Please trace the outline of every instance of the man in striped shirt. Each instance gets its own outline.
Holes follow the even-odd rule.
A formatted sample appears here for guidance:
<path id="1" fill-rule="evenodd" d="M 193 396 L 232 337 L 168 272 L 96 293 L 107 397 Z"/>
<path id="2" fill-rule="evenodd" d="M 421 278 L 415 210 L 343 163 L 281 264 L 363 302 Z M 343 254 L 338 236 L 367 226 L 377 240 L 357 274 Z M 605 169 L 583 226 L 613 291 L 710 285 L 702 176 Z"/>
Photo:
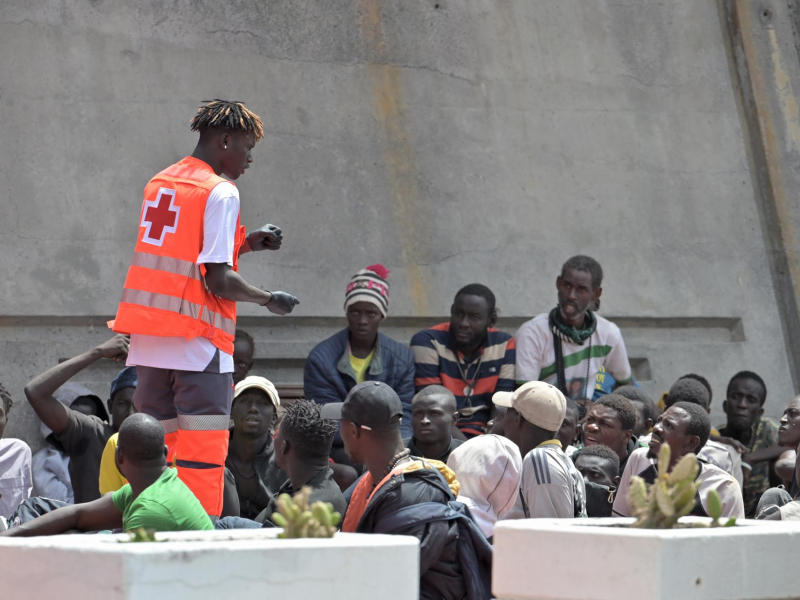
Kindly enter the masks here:
<path id="1" fill-rule="evenodd" d="M 415 356 L 415 387 L 417 392 L 429 385 L 442 385 L 453 393 L 456 398 L 459 416 L 453 435 L 461 440 L 486 433 L 486 425 L 493 413 L 492 396 L 496 391 L 514 391 L 515 348 L 513 336 L 494 328 L 497 317 L 495 296 L 485 285 L 470 284 L 458 291 L 451 309 L 451 320 L 415 334 L 410 343 Z"/>

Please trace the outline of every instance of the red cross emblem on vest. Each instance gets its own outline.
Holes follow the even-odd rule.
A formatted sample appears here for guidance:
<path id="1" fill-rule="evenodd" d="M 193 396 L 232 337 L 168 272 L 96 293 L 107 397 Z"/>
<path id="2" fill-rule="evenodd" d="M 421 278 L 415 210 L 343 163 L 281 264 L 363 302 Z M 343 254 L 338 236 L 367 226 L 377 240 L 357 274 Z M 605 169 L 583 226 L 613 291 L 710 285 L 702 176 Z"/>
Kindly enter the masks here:
<path id="1" fill-rule="evenodd" d="M 157 246 L 162 246 L 166 233 L 174 233 L 177 228 L 180 208 L 174 205 L 176 190 L 161 187 L 155 200 L 145 201 L 140 226 L 145 228 L 142 241 Z"/>

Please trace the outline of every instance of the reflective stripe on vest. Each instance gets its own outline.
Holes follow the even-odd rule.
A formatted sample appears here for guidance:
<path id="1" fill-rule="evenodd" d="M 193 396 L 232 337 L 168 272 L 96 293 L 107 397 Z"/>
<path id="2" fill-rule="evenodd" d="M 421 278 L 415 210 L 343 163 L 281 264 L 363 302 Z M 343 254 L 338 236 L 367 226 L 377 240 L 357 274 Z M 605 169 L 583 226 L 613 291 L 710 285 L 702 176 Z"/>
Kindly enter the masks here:
<path id="1" fill-rule="evenodd" d="M 235 322 L 205 307 L 180 298 L 156 293 L 130 289 L 123 289 L 121 302 L 154 308 L 188 316 L 195 319 L 199 319 L 212 326 L 222 330 L 231 335 L 235 335 Z"/>
<path id="2" fill-rule="evenodd" d="M 131 264 L 131 265 L 154 270 L 163 271 L 187 277 L 198 280 L 202 280 L 200 265 L 187 261 L 171 257 L 161 256 L 140 252 L 135 252 Z"/>

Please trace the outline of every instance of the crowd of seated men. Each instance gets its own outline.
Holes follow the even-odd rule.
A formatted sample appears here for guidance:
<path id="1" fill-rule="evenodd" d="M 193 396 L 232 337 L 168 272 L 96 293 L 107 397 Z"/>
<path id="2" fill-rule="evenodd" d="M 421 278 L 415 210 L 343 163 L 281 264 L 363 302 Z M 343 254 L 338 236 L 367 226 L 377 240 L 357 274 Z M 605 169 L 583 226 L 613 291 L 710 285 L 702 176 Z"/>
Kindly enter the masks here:
<path id="1" fill-rule="evenodd" d="M 455 293 L 450 320 L 417 332 L 406 345 L 379 331 L 389 311 L 388 269 L 376 264 L 357 272 L 345 287 L 344 310 L 348 326 L 315 346 L 304 365 L 304 399 L 283 401 L 273 381 L 251 373 L 256 342 L 245 331 L 237 331 L 234 347 L 234 397 L 231 409 L 222 516 L 211 518 L 168 461 L 163 423 L 137 410 L 133 400 L 138 381 L 135 365 L 123 368 L 112 381 L 105 401 L 77 382 L 82 371 L 98 360 L 124 358 L 128 340 L 119 335 L 34 377 L 25 388 L 25 396 L 40 420 L 46 446 L 33 456 L 25 441 L 1 437 L 12 413 L 12 396 L 0 384 L 0 536 L 37 536 L 79 531 L 126 531 L 140 527 L 164 531 L 271 527 L 277 496 L 310 487 L 312 501 L 330 502 L 343 516 L 342 532 L 408 534 L 420 538 L 420 596 L 426 598 L 482 597 L 469 573 L 488 572 L 495 524 L 504 519 L 546 518 L 631 517 L 627 491 L 634 475 L 652 483 L 658 475 L 657 453 L 663 444 L 670 446 L 672 466 L 687 454 L 697 455 L 699 492 L 692 515 L 708 515 L 709 492 L 718 492 L 725 517 L 800 521 L 797 448 L 800 443 L 800 397 L 788 399 L 779 423 L 763 415 L 768 386 L 756 372 L 740 371 L 730 378 L 722 405 L 727 421 L 714 428 L 709 417 L 713 391 L 704 376 L 689 373 L 675 381 L 657 402 L 647 395 L 633 378 L 620 328 L 599 315 L 603 273 L 599 264 L 587 256 L 569 258 L 556 279 L 557 306 L 523 324 L 514 336 L 496 329 L 497 299 L 485 284 L 468 284 Z"/>

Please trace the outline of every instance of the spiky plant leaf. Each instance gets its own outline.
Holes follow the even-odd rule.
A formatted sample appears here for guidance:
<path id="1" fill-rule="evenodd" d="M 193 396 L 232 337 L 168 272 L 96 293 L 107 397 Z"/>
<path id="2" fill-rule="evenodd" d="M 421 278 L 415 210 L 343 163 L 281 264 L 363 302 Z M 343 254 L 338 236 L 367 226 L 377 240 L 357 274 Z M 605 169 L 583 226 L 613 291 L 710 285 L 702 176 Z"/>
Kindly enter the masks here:
<path id="1" fill-rule="evenodd" d="M 707 507 L 708 507 L 709 516 L 716 521 L 721 518 L 723 509 L 720 496 L 716 490 L 710 490 L 706 498 Z"/>
<path id="2" fill-rule="evenodd" d="M 686 480 L 693 481 L 697 476 L 699 469 L 698 462 L 696 456 L 690 453 L 683 456 L 669 474 L 667 479 L 668 483 L 673 485 Z"/>
<path id="3" fill-rule="evenodd" d="M 666 479 L 669 469 L 670 460 L 671 456 L 671 452 L 669 444 L 662 442 L 659 453 L 658 458 L 658 466 L 659 478 Z"/>

